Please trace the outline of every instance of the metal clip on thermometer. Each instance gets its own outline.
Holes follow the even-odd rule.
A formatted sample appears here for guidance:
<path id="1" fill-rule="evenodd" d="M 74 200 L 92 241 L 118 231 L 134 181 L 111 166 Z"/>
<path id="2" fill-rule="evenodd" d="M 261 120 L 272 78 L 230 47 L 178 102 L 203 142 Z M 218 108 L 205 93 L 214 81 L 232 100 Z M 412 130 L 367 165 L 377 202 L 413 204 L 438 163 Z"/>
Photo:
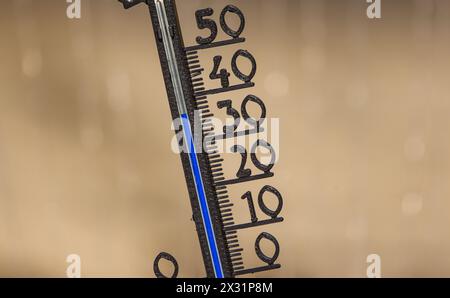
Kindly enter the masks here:
<path id="1" fill-rule="evenodd" d="M 230 86 L 230 74 L 224 69 L 218 70 L 223 56 L 215 56 L 213 70 L 209 79 L 220 79 L 221 87 L 205 91 L 202 75 L 204 71 L 200 64 L 199 51 L 246 42 L 241 36 L 245 26 L 245 19 L 243 13 L 237 7 L 230 5 L 224 8 L 220 17 L 220 24 L 224 32 L 232 39 L 216 42 L 217 26 L 215 22 L 204 18 L 213 16 L 214 11 L 210 8 L 198 10 L 195 14 L 199 29 L 210 29 L 211 35 L 207 38 L 198 37 L 196 46 L 185 47 L 177 14 L 175 0 L 120 0 L 126 9 L 145 2 L 149 8 L 173 120 L 179 121 L 178 133 L 182 133 L 183 139 L 180 143 L 181 158 L 190 198 L 195 223 L 207 276 L 211 278 L 229 278 L 241 275 L 281 268 L 276 262 L 280 250 L 279 243 L 273 235 L 263 232 L 257 238 L 255 244 L 255 252 L 264 265 L 254 268 L 245 269 L 238 237 L 239 230 L 281 222 L 283 218 L 279 217 L 283 204 L 282 196 L 274 187 L 266 185 L 258 194 L 258 206 L 270 219 L 258 220 L 251 191 L 244 194 L 242 199 L 247 201 L 250 212 L 251 223 L 235 224 L 232 213 L 234 205 L 229 199 L 227 187 L 234 184 L 269 178 L 274 175 L 271 171 L 275 161 L 275 153 L 271 145 L 265 141 L 259 140 L 252 146 L 251 159 L 256 168 L 263 172 L 252 176 L 252 170 L 245 168 L 248 153 L 244 147 L 236 145 L 231 149 L 242 156 L 242 164 L 235 178 L 225 179 L 222 167 L 223 159 L 217 150 L 216 139 L 236 138 L 243 135 L 255 134 L 262 131 L 260 125 L 266 117 L 266 109 L 262 100 L 253 95 L 247 95 L 242 105 L 242 118 L 249 124 L 253 125 L 255 129 L 237 132 L 237 125 L 231 127 L 224 127 L 224 135 L 217 136 L 213 134 L 214 128 L 211 119 L 213 115 L 210 111 L 208 100 L 209 95 L 229 92 L 254 87 L 252 80 L 256 73 L 256 61 L 249 52 L 242 50 L 237 51 L 232 60 L 232 69 L 234 74 L 242 83 Z M 175 269 L 172 277 L 178 277 L 178 265 L 174 257 L 166 253 L 162 253 L 155 259 L 154 270 L 157 277 L 164 277 L 159 268 L 159 260 L 166 259 L 173 263 Z M 240 120 L 239 112 L 232 108 L 232 100 L 226 100 L 216 103 L 219 109 L 227 108 L 227 114 L 234 117 L 237 124 Z M 264 164 L 258 160 L 255 152 L 259 147 L 269 149 L 272 159 L 270 164 Z M 253 120 L 247 113 L 246 105 L 251 102 L 259 106 L 261 110 L 260 120 Z M 227 13 L 236 14 L 241 21 L 239 29 L 235 31 L 228 26 L 225 19 Z M 252 70 L 248 75 L 241 72 L 237 64 L 239 56 L 248 59 L 252 65 Z M 272 256 L 266 256 L 259 245 L 264 238 L 269 241 L 276 247 Z M 274 211 L 266 205 L 263 198 L 267 192 L 277 197 L 278 205 Z M 201 133 L 194 134 L 194 123 L 201 123 Z M 205 150 L 197 150 L 198 144 L 206 146 Z"/>

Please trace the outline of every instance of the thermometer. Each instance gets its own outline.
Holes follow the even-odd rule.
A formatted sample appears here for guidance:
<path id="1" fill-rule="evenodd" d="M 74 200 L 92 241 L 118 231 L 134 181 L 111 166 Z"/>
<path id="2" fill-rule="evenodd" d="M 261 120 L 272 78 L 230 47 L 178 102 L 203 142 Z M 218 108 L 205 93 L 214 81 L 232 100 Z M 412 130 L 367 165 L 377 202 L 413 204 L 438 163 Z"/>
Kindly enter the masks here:
<path id="1" fill-rule="evenodd" d="M 203 8 L 196 11 L 195 18 L 198 28 L 207 36 L 198 36 L 193 44 L 186 47 L 182 35 L 175 0 L 119 0 L 127 9 L 141 3 L 146 4 L 149 8 L 172 117 L 175 124 L 181 160 L 188 189 L 192 211 L 207 277 L 212 278 L 230 278 L 247 274 L 276 269 L 282 267 L 277 262 L 280 251 L 280 246 L 275 236 L 267 232 L 260 233 L 254 242 L 255 252 L 262 264 L 252 268 L 245 267 L 238 231 L 283 222 L 283 217 L 279 216 L 283 206 L 283 199 L 281 194 L 274 186 L 266 185 L 256 195 L 249 191 L 236 200 L 229 197 L 228 188 L 235 185 L 274 177 L 273 169 L 276 159 L 274 148 L 267 141 L 259 139 L 248 149 L 240 145 L 232 145 L 230 151 L 241 156 L 241 166 L 234 177 L 225 177 L 223 167 L 225 160 L 218 149 L 217 142 L 221 140 L 232 139 L 259 133 L 263 131 L 262 123 L 266 120 L 267 111 L 264 102 L 257 96 L 249 93 L 242 102 L 240 111 L 235 108 L 232 100 L 221 100 L 216 103 L 217 108 L 233 118 L 235 124 L 223 126 L 223 133 L 216 134 L 210 104 L 210 96 L 230 96 L 237 90 L 250 90 L 256 85 L 253 81 L 257 70 L 256 60 L 249 51 L 242 49 L 237 50 L 231 59 L 231 73 L 225 68 L 221 68 L 223 57 L 216 54 L 212 61 L 200 61 L 201 51 L 212 51 L 215 55 L 222 47 L 244 44 L 245 16 L 237 6 L 227 5 L 217 16 L 212 8 Z M 173 278 L 178 276 L 178 264 L 175 258 L 167 253 L 161 253 L 155 258 L 154 269 L 156 277 L 166 277 L 159 268 L 161 258 L 170 261 L 174 267 Z M 249 211 L 249 222 L 236 223 L 232 214 L 238 204 L 242 207 L 246 205 Z M 272 242 L 275 251 L 268 256 L 261 247 L 262 240 Z M 269 151 L 270 162 L 263 163 L 255 152 L 262 149 Z M 254 119 L 249 115 L 248 107 L 251 103 L 261 111 L 259 119 Z M 239 28 L 233 28 L 227 22 L 226 15 L 235 15 L 239 20 Z M 270 195 L 276 198 L 277 208 L 269 208 L 263 198 Z M 246 59 L 251 65 L 250 71 L 245 72 L 240 69 L 238 59 Z M 206 89 L 205 78 L 219 83 L 218 87 Z M 218 30 L 223 31 L 228 38 L 217 42 Z M 257 206 L 267 219 L 257 219 L 256 206 Z M 250 128 L 238 132 L 240 122 L 245 122 Z M 210 66 L 212 70 L 209 76 L 205 76 L 205 69 Z M 252 171 L 247 165 L 251 163 L 258 172 Z"/>

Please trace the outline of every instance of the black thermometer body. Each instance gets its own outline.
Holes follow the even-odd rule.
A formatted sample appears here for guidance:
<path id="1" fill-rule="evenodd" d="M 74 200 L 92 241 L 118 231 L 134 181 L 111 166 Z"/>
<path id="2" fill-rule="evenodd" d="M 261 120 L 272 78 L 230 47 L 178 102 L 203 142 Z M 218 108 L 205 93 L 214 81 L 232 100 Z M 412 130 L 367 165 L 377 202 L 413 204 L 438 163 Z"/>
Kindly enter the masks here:
<path id="1" fill-rule="evenodd" d="M 257 96 L 249 95 L 244 101 L 242 110 L 244 120 L 255 125 L 255 129 L 236 133 L 236 127 L 224 127 L 224 135 L 216 136 L 211 118 L 214 116 L 210 111 L 208 96 L 253 87 L 252 79 L 256 72 L 256 61 L 250 53 L 244 50 L 237 51 L 232 60 L 233 73 L 242 83 L 230 86 L 229 78 L 230 74 L 224 69 L 218 70 L 222 57 L 217 55 L 214 59 L 214 69 L 210 76 L 211 79 L 221 79 L 221 88 L 205 90 L 202 75 L 205 70 L 201 67 L 198 51 L 245 42 L 240 36 L 245 26 L 245 19 L 242 13 L 237 7 L 229 5 L 222 12 L 220 24 L 225 33 L 233 38 L 224 41 L 214 42 L 217 35 L 217 25 L 210 20 L 204 18 L 213 15 L 213 10 L 209 8 L 196 11 L 197 26 L 201 29 L 208 29 L 212 32 L 209 38 L 197 38 L 198 45 L 185 47 L 178 18 L 175 0 L 120 0 L 126 9 L 144 2 L 149 8 L 171 112 L 177 135 L 183 136 L 179 141 L 181 159 L 189 194 L 193 215 L 207 276 L 213 278 L 227 278 L 279 268 L 280 264 L 275 264 L 280 250 L 278 242 L 274 236 L 266 232 L 260 233 L 255 242 L 256 255 L 266 264 L 257 268 L 245 269 L 243 265 L 242 253 L 237 232 L 243 229 L 280 222 L 284 219 L 278 216 L 281 211 L 283 203 L 281 195 L 274 187 L 266 185 L 257 196 L 260 209 L 271 218 L 258 221 L 251 192 L 244 194 L 241 198 L 248 201 L 251 217 L 251 223 L 235 224 L 232 213 L 234 204 L 228 196 L 227 186 L 272 177 L 271 169 L 274 165 L 275 153 L 270 144 L 260 139 L 254 145 L 250 154 L 253 164 L 264 173 L 251 176 L 251 171 L 242 166 L 234 179 L 225 179 L 222 166 L 223 160 L 215 144 L 218 139 L 232 138 L 260 132 L 260 125 L 266 117 L 266 109 L 263 102 Z M 159 269 L 159 260 L 164 259 L 169 260 L 175 267 L 173 278 L 178 275 L 178 265 L 174 257 L 166 253 L 160 253 L 154 263 L 154 270 L 157 277 L 165 277 Z M 250 102 L 255 103 L 261 107 L 261 118 L 255 122 L 248 114 L 244 105 Z M 258 160 L 255 153 L 258 147 L 268 149 L 273 157 L 270 164 L 264 164 Z M 239 28 L 236 32 L 226 24 L 225 17 L 226 13 L 235 13 L 242 22 Z M 264 239 L 271 241 L 276 248 L 273 256 L 264 255 L 259 243 Z M 236 60 L 241 57 L 248 59 L 252 65 L 250 75 L 240 72 Z M 278 200 L 278 207 L 273 211 L 265 205 L 263 198 L 265 193 L 272 193 Z M 218 108 L 227 108 L 228 114 L 237 119 L 239 114 L 233 112 L 230 99 L 217 103 Z M 247 160 L 247 151 L 241 146 L 235 145 L 232 152 L 241 154 L 243 161 Z"/>

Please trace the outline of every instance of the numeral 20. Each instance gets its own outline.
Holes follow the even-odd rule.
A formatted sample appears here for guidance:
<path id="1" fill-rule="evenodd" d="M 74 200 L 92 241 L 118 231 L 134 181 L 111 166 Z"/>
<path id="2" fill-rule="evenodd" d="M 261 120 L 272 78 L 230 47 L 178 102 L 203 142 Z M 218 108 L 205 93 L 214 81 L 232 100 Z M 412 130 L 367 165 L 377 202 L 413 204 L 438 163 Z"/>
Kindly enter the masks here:
<path id="1" fill-rule="evenodd" d="M 251 159 L 256 168 L 257 168 L 265 173 L 269 173 L 274 166 L 276 159 L 276 155 L 275 151 L 271 145 L 267 142 L 263 140 L 259 140 L 251 147 Z M 236 145 L 231 148 L 233 153 L 240 153 L 242 158 L 241 165 L 236 175 L 239 178 L 243 178 L 250 177 L 252 173 L 251 169 L 246 168 L 247 161 L 248 157 L 248 153 L 244 147 L 240 145 Z M 271 159 L 269 164 L 264 164 L 259 161 L 255 151 L 260 147 L 261 147 L 269 150 Z"/>

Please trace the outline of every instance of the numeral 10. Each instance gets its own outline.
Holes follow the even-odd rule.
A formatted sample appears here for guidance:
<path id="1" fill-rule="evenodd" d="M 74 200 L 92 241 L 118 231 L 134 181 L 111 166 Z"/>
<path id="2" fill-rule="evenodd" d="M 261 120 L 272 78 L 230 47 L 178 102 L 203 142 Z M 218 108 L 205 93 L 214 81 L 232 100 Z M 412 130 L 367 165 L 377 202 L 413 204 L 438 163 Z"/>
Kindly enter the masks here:
<path id="1" fill-rule="evenodd" d="M 283 206 L 283 200 L 281 195 L 279 191 L 275 188 L 271 186 L 267 185 L 260 190 L 258 197 L 258 204 L 262 212 L 272 218 L 277 218 L 282 210 Z M 251 221 L 254 223 L 258 221 L 255 208 L 254 201 L 252 194 L 249 190 L 241 197 L 243 200 L 247 200 L 251 217 Z M 278 202 L 278 204 L 275 210 L 269 208 L 264 201 L 264 196 L 266 192 L 274 194 Z"/>

